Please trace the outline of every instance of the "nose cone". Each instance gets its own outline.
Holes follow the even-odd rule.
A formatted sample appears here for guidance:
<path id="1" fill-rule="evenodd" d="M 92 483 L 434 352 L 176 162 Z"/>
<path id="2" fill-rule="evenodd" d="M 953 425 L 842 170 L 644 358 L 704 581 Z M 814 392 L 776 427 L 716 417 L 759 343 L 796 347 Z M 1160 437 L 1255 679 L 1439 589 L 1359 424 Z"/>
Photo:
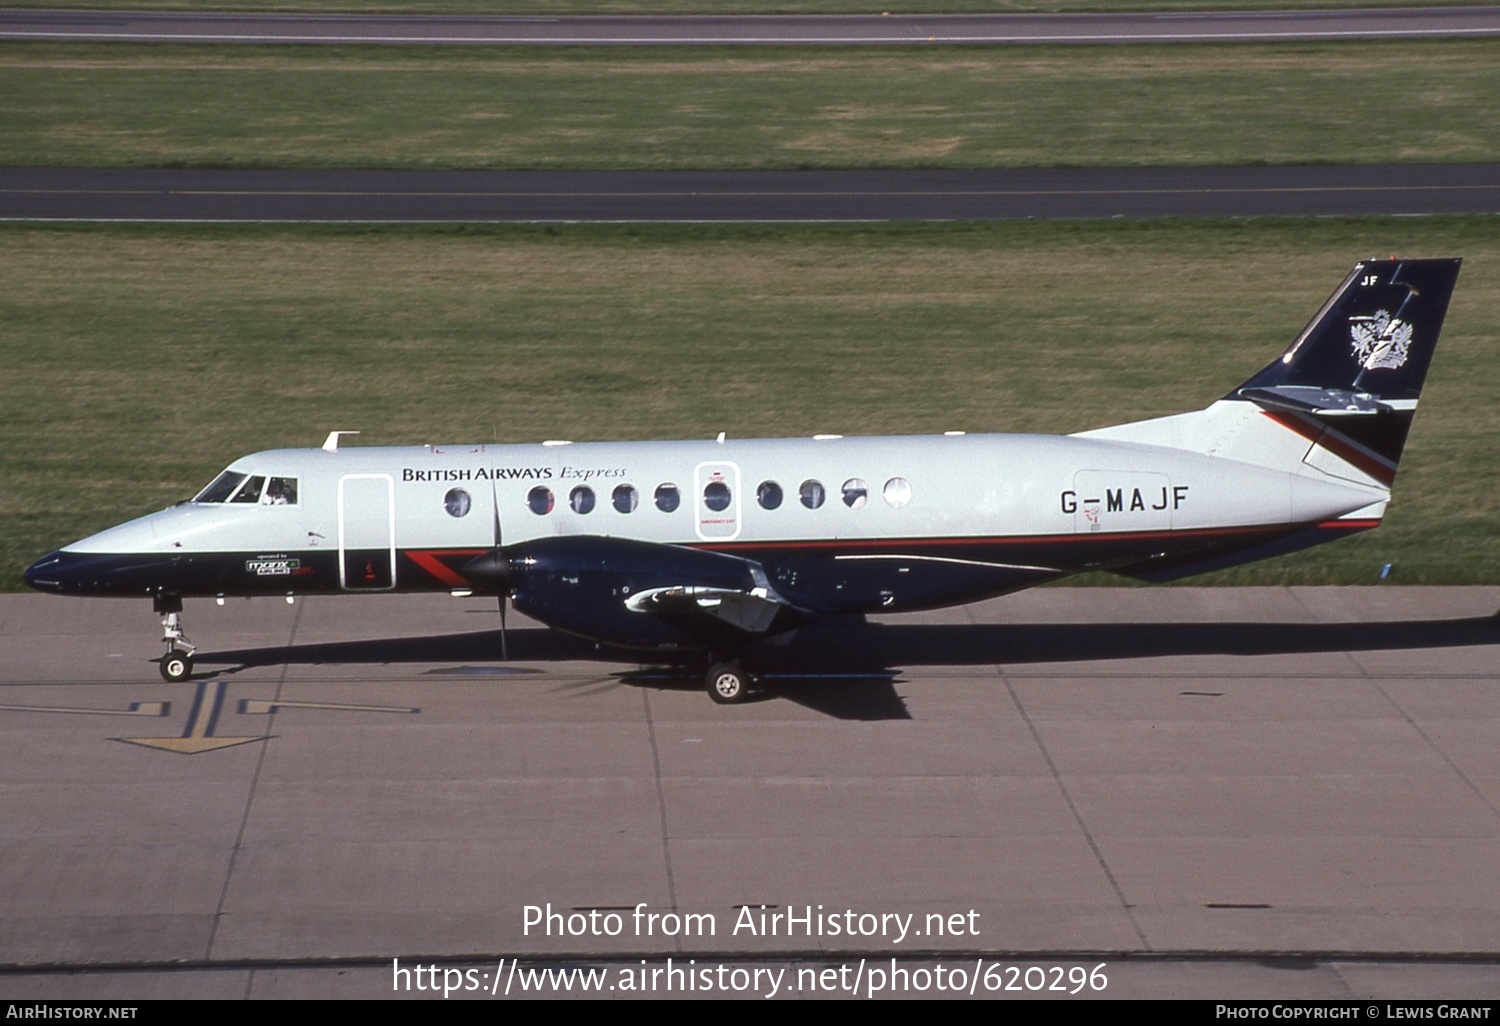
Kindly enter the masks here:
<path id="1" fill-rule="evenodd" d="M 63 581 L 65 574 L 65 558 L 63 552 L 57 551 L 43 557 L 32 564 L 24 570 L 23 579 L 28 586 L 39 591 L 52 592 L 59 592 L 63 590 Z"/>
<path id="2" fill-rule="evenodd" d="M 69 549 L 56 551 L 36 561 L 24 571 L 24 581 L 35 590 L 57 594 L 111 596 L 120 595 L 151 594 L 164 590 L 173 590 L 178 584 L 176 569 L 172 560 L 155 555 L 80 552 Z"/>
<path id="3" fill-rule="evenodd" d="M 40 558 L 24 571 L 24 581 L 35 590 L 53 593 L 103 596 L 149 594 L 174 588 L 176 584 L 176 554 L 162 552 L 155 536 L 155 519 L 162 514 L 152 514 L 96 533 Z"/>

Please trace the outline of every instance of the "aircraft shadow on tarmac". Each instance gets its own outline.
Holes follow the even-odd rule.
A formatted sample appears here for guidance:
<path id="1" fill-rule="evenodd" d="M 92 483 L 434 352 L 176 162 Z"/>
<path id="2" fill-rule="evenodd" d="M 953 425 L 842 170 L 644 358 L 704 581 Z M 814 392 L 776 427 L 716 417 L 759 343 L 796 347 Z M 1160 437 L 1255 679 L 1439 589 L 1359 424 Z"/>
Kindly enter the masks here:
<path id="1" fill-rule="evenodd" d="M 1178 655 L 1258 655 L 1454 648 L 1500 644 L 1499 615 L 1459 619 L 1327 624 L 1285 623 L 1175 623 L 939 625 L 868 624 L 857 619 L 820 623 L 748 650 L 745 663 L 766 676 L 765 697 L 786 699 L 836 718 L 857 720 L 909 718 L 896 684 L 903 668 L 918 666 L 1021 665 L 1120 660 Z M 267 665 L 432 663 L 457 665 L 438 674 L 503 673 L 499 630 L 456 634 L 197 653 L 197 665 L 228 664 L 227 673 Z M 664 660 L 647 665 L 640 652 L 613 649 L 545 628 L 519 628 L 505 633 L 509 662 L 604 661 L 631 665 L 616 675 L 616 684 L 686 691 L 702 688 L 697 664 L 675 668 Z"/>

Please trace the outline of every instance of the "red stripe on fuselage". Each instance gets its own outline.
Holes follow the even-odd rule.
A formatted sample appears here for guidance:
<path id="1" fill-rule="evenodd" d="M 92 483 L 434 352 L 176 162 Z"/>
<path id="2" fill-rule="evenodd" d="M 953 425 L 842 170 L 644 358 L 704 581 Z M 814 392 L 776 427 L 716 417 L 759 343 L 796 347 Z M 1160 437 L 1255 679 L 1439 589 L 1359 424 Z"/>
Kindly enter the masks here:
<path id="1" fill-rule="evenodd" d="M 471 583 L 441 561 L 440 556 L 476 557 L 485 553 L 488 549 L 454 549 L 450 550 L 403 550 L 405 555 L 444 585 L 451 587 L 468 587 Z"/>
<path id="2" fill-rule="evenodd" d="M 1335 520 L 1322 522 L 1316 526 L 1323 530 L 1335 529 L 1357 531 L 1373 529 L 1380 526 L 1382 522 L 1379 518 L 1362 518 L 1350 520 Z"/>
<path id="3" fill-rule="evenodd" d="M 916 554 L 925 549 L 942 549 L 956 547 L 1006 546 L 1157 540 L 1161 539 L 1243 537 L 1290 532 L 1311 527 L 1352 531 L 1371 529 L 1380 525 L 1380 519 L 1364 518 L 1357 520 L 1330 520 L 1315 525 L 1282 523 L 1256 526 L 1129 532 L 1096 532 L 1040 535 L 849 539 L 785 540 L 721 543 L 708 541 L 660 543 L 717 552 L 800 551 L 836 550 L 855 551 L 881 550 L 894 555 Z M 443 584 L 456 587 L 467 586 L 471 583 L 441 561 L 442 557 L 475 557 L 491 550 L 485 549 L 401 550 L 404 554 Z"/>
<path id="4" fill-rule="evenodd" d="M 925 548 L 938 548 L 963 546 L 1027 545 L 1073 543 L 1104 540 L 1122 541 L 1250 535 L 1289 531 L 1305 525 L 1289 524 L 1274 524 L 1260 526 L 1131 532 L 1098 532 L 1040 535 L 944 537 L 939 538 L 828 539 L 797 541 L 740 542 L 724 544 L 709 542 L 689 543 L 689 547 L 707 549 L 720 552 L 751 551 L 773 548 L 778 550 L 845 549 L 887 549 L 904 554 Z"/>

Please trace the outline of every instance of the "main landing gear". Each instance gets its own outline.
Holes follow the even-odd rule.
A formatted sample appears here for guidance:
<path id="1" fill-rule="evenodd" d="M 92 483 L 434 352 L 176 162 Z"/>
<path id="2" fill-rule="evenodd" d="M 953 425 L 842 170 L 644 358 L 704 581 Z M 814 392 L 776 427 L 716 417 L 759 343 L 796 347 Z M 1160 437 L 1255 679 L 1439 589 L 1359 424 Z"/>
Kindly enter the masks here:
<path id="1" fill-rule="evenodd" d="M 179 596 L 157 595 L 153 601 L 154 611 L 162 615 L 163 641 L 168 650 L 158 664 L 162 678 L 174 683 L 184 681 L 191 676 L 193 668 L 193 654 L 197 648 L 186 637 L 182 629 L 181 619 L 182 601 Z"/>
<path id="2" fill-rule="evenodd" d="M 752 689 L 754 680 L 737 662 L 713 662 L 708 670 L 705 678 L 706 690 L 714 702 L 721 704 L 737 704 L 746 700 Z"/>

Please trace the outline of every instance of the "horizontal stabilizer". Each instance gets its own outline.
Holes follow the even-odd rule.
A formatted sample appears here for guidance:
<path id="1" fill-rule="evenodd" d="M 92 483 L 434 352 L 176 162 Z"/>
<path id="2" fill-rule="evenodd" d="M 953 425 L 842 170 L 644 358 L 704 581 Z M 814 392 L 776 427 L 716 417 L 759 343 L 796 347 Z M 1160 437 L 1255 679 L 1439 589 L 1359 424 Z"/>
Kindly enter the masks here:
<path id="1" fill-rule="evenodd" d="M 1398 408 L 1367 393 L 1358 393 L 1345 389 L 1323 388 L 1315 386 L 1284 385 L 1264 388 L 1247 388 L 1239 390 L 1240 397 L 1251 401 L 1265 409 L 1330 416 L 1369 416 L 1384 412 L 1391 412 Z"/>
<path id="2" fill-rule="evenodd" d="M 1313 444 L 1304 462 L 1336 478 L 1374 481 L 1389 488 L 1393 482 L 1462 262 L 1456 259 L 1371 260 L 1359 263 L 1283 355 L 1224 398 L 1252 402 L 1277 424 Z"/>

